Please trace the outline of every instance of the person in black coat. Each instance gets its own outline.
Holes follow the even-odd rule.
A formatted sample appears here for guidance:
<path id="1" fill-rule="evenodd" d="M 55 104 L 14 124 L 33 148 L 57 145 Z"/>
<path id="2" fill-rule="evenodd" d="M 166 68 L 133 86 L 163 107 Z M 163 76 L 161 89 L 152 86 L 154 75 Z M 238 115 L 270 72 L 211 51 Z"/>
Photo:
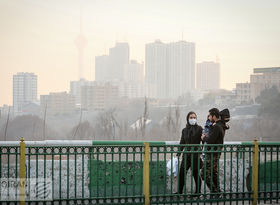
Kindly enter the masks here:
<path id="1" fill-rule="evenodd" d="M 190 167 L 192 171 L 192 175 L 195 181 L 196 187 L 195 192 L 196 194 L 201 193 L 201 179 L 199 173 L 200 167 L 202 167 L 202 161 L 199 153 L 184 153 L 183 156 L 180 168 L 179 175 L 179 188 L 178 193 L 181 194 L 183 193 L 183 189 L 185 184 L 185 175 Z M 202 131 L 202 127 L 197 124 L 196 119 L 197 121 L 197 116 L 195 112 L 189 112 L 186 118 L 187 122 L 186 127 L 182 130 L 181 141 L 180 139 L 180 144 L 193 144 L 197 145 L 200 144 L 201 140 Z M 190 147 L 186 147 L 185 150 L 189 151 L 194 150 L 192 151 L 197 151 L 199 147 L 194 145 L 193 149 Z M 182 146 L 179 150 L 183 151 L 184 147 Z M 176 154 L 179 158 L 180 154 L 180 153 Z"/>
<path id="2" fill-rule="evenodd" d="M 221 151 L 222 147 L 220 146 L 214 146 L 217 145 L 221 145 L 225 142 L 224 141 L 225 130 L 228 129 L 226 126 L 225 122 L 220 119 L 220 113 L 218 109 L 217 108 L 213 108 L 209 110 L 209 118 L 213 125 L 211 126 L 210 131 L 208 136 L 204 135 L 202 135 L 201 140 L 209 145 L 212 145 L 213 150 L 216 151 L 216 152 L 211 151 L 211 147 L 209 146 L 207 150 L 206 157 L 205 167 L 206 171 L 206 177 L 205 181 L 207 185 L 211 192 L 212 193 L 217 193 L 222 191 L 220 191 L 219 180 L 219 161 L 221 154 Z M 216 196 L 219 197 L 219 195 Z"/>

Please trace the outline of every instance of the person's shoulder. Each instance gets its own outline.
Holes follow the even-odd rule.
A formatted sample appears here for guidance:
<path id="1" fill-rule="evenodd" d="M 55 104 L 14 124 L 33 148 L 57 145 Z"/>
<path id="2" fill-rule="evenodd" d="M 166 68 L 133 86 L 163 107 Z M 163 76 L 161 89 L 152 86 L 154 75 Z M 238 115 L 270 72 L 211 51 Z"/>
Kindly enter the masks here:
<path id="1" fill-rule="evenodd" d="M 216 124 L 212 126 L 214 130 L 223 130 L 223 128 L 221 124 L 219 123 L 214 123 Z"/>

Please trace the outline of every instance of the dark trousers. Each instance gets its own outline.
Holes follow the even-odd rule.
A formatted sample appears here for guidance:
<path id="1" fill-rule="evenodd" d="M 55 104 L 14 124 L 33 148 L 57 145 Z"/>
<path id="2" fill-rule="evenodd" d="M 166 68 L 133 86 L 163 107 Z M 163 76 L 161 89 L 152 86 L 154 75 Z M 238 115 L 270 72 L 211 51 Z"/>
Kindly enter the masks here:
<path id="1" fill-rule="evenodd" d="M 196 186 L 195 193 L 200 193 L 201 191 L 201 178 L 199 174 L 200 168 L 200 166 L 201 168 L 203 163 L 202 161 L 198 155 L 193 155 L 195 156 L 191 157 L 191 155 L 187 155 L 183 157 L 180 168 L 179 177 L 179 189 L 178 193 L 181 194 L 183 193 L 183 189 L 185 184 L 185 177 L 190 167 L 192 171 L 192 175 L 195 181 Z M 193 160 L 193 164 L 191 164 L 192 160 Z M 198 162 L 200 163 L 198 166 Z M 192 167 L 190 166 L 193 165 Z M 193 159 L 191 159 L 192 157 Z M 186 168 L 185 166 L 186 164 Z"/>
<path id="2" fill-rule="evenodd" d="M 212 193 L 220 192 L 219 185 L 219 173 L 218 166 L 220 155 L 216 154 L 210 154 L 206 156 L 206 164 L 205 162 L 206 169 L 206 180 L 205 180 L 207 185 L 211 192 Z"/>

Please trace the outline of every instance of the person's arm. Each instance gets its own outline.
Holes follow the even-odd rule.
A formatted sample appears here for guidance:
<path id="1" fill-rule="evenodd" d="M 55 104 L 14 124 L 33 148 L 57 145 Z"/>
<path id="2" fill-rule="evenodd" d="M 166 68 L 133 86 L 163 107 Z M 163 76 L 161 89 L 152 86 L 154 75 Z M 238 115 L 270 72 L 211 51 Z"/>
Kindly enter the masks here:
<path id="1" fill-rule="evenodd" d="M 201 138 L 201 140 L 203 144 L 206 143 L 208 136 L 209 138 L 209 134 L 207 135 L 204 133 L 202 133 Z"/>
<path id="2" fill-rule="evenodd" d="M 198 136 L 201 136 L 202 136 L 202 132 L 203 130 L 201 126 L 199 130 Z M 201 137 L 200 138 L 200 142 L 204 142 L 203 141 L 201 138 Z"/>
<path id="3" fill-rule="evenodd" d="M 197 135 L 199 138 L 199 145 L 201 141 L 203 145 L 203 142 L 201 138 L 203 132 L 203 128 L 200 126 L 199 125 L 199 130 Z M 195 149 L 201 151 L 202 150 L 202 146 L 199 146 Z"/>
<path id="4" fill-rule="evenodd" d="M 180 141 L 180 145 L 183 144 L 185 144 L 184 135 L 184 130 L 183 128 Z M 182 146 L 180 146 L 179 149 L 179 151 L 183 151 L 184 147 Z M 177 153 L 177 156 L 180 156 L 181 154 L 182 153 Z"/>
<path id="5" fill-rule="evenodd" d="M 208 144 L 216 144 L 217 139 L 219 134 L 219 128 L 218 126 L 214 126 L 210 132 L 209 131 L 209 136 L 204 138 L 204 141 Z"/>

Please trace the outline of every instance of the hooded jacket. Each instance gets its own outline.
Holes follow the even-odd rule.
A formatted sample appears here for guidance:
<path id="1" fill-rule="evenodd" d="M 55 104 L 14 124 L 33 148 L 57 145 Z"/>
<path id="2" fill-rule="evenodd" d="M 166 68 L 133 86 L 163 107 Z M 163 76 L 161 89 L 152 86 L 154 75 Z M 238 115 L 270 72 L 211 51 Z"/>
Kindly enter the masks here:
<path id="1" fill-rule="evenodd" d="M 197 125 L 186 125 L 186 127 L 182 130 L 181 141 L 180 139 L 180 144 L 200 144 L 201 140 L 202 131 L 202 127 L 196 124 Z"/>
<path id="2" fill-rule="evenodd" d="M 197 125 L 191 125 L 187 124 L 185 128 L 182 130 L 181 141 L 180 139 L 180 144 L 200 144 L 201 140 L 202 131 L 202 127 L 196 124 Z M 186 150 L 190 151 L 191 149 L 191 147 L 187 147 Z M 182 147 L 184 146 L 180 147 L 180 151 L 183 151 L 184 147 Z M 193 150 L 197 150 L 199 148 L 195 146 Z M 179 153 L 178 156 L 180 155 Z M 193 154 L 196 155 L 198 154 Z"/>
<path id="3" fill-rule="evenodd" d="M 193 111 L 189 112 L 186 118 L 187 122 L 186 126 L 182 131 L 180 142 L 180 146 L 182 144 L 200 144 L 202 132 L 202 127 L 196 124 L 194 125 L 190 125 L 189 121 L 189 117 L 191 114 L 195 114 L 196 113 L 192 112 Z M 184 150 L 184 147 L 182 146 L 179 148 L 181 152 L 182 151 Z M 186 151 L 187 150 L 190 151 L 191 149 L 191 147 L 187 147 Z M 199 147 L 194 147 L 194 150 L 197 150 L 198 148 Z M 178 153 L 177 156 L 180 156 L 181 153 Z M 189 153 L 188 155 L 190 155 Z"/>

